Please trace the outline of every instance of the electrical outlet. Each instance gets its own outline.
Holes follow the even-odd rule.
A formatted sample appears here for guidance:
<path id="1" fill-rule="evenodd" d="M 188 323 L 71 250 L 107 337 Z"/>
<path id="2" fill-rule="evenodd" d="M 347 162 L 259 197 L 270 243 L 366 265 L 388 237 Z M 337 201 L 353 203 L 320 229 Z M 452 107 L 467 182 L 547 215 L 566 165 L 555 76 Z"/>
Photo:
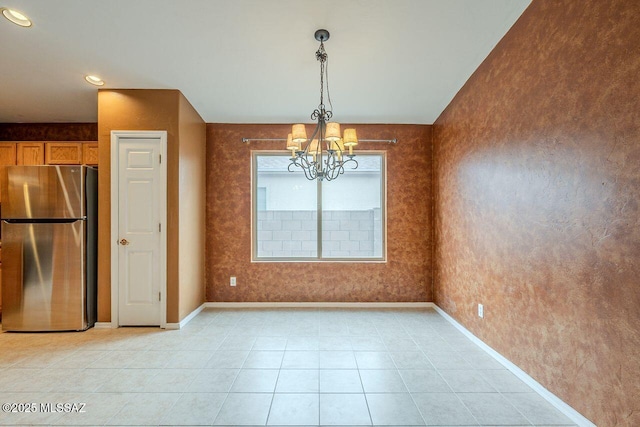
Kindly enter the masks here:
<path id="1" fill-rule="evenodd" d="M 478 304 L 478 316 L 481 318 L 485 317 L 484 316 L 484 309 L 483 304 Z"/>
<path id="2" fill-rule="evenodd" d="M 230 286 L 235 287 L 236 285 L 236 278 L 235 276 L 231 276 L 230 279 Z"/>

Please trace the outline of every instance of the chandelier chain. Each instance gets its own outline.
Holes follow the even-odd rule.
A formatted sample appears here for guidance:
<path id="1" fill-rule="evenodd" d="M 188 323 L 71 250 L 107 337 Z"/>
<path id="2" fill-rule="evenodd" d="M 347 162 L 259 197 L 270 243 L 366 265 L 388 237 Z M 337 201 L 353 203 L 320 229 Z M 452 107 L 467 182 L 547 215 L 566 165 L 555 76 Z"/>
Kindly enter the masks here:
<path id="1" fill-rule="evenodd" d="M 320 63 L 320 102 L 319 109 L 325 110 L 324 99 L 324 89 L 326 85 L 329 107 L 330 105 L 329 112 L 333 109 L 329 91 L 328 68 L 328 55 L 325 50 L 323 41 L 321 41 L 319 49 L 316 52 L 316 58 Z"/>
<path id="2" fill-rule="evenodd" d="M 324 69 L 326 81 L 327 97 L 330 108 L 329 109 L 332 113 L 333 108 L 330 95 L 329 83 L 328 64 L 328 54 L 326 59 L 325 57 L 325 71 Z"/>
<path id="3" fill-rule="evenodd" d="M 318 50 L 316 53 L 316 58 L 320 63 L 320 106 L 319 104 L 320 109 L 324 109 L 323 95 L 324 87 L 324 65 L 327 58 L 327 55 L 325 51 L 323 42 L 321 42 Z"/>

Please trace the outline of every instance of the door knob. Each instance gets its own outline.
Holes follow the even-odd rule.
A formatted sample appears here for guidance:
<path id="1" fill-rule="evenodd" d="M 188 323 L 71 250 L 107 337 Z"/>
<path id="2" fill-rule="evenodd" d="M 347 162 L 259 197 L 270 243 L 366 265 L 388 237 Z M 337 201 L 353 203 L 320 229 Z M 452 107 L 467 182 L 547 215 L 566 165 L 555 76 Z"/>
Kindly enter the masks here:
<path id="1" fill-rule="evenodd" d="M 120 246 L 121 245 L 129 245 L 130 242 L 124 238 L 119 241 Z"/>

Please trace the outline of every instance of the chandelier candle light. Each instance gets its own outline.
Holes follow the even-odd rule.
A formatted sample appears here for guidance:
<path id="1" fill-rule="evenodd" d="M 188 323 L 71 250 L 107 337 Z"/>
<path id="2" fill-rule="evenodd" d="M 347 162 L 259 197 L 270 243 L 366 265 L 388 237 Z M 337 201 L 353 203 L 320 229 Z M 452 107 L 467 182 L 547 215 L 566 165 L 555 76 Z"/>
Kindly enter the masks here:
<path id="1" fill-rule="evenodd" d="M 358 144 L 356 129 L 345 129 L 341 136 L 340 124 L 330 121 L 333 115 L 328 83 L 327 61 L 328 57 L 324 47 L 324 41 L 328 40 L 330 35 L 327 30 L 320 29 L 315 32 L 315 39 L 321 43 L 316 53 L 316 58 L 320 63 L 320 103 L 311 115 L 311 120 L 317 120 L 317 124 L 311 138 L 307 138 L 306 128 L 305 124 L 294 124 L 290 133 L 287 138 L 286 149 L 291 151 L 291 162 L 288 168 L 289 172 L 295 172 L 295 168 L 301 168 L 308 180 L 333 180 L 345 172 L 345 165 L 349 165 L 351 169 L 355 169 L 359 166 L 352 151 Z M 330 109 L 327 110 L 324 104 L 324 93 L 325 85 Z M 344 152 L 348 147 L 348 153 Z"/>

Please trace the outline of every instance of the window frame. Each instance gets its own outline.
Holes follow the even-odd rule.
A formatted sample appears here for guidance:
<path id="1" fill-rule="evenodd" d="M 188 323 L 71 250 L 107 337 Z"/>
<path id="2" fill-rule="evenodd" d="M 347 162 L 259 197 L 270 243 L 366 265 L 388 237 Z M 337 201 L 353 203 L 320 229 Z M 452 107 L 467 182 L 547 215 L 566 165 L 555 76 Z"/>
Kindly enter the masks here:
<path id="1" fill-rule="evenodd" d="M 381 186 L 380 190 L 381 204 L 382 257 L 352 258 L 342 258 L 336 257 L 322 258 L 322 183 L 317 180 L 317 204 L 316 208 L 317 216 L 317 245 L 318 253 L 317 257 L 259 257 L 257 253 L 257 220 L 258 216 L 257 195 L 258 191 L 257 166 L 257 159 L 261 156 L 287 156 L 282 150 L 251 150 L 250 170 L 251 238 L 251 263 L 258 263 L 353 263 L 387 263 L 387 154 L 385 150 L 360 150 L 355 158 L 358 160 L 358 156 L 375 155 L 379 156 L 381 160 Z M 349 174 L 349 169 L 345 169 L 345 174 Z M 301 179 L 305 179 L 302 175 Z"/>

